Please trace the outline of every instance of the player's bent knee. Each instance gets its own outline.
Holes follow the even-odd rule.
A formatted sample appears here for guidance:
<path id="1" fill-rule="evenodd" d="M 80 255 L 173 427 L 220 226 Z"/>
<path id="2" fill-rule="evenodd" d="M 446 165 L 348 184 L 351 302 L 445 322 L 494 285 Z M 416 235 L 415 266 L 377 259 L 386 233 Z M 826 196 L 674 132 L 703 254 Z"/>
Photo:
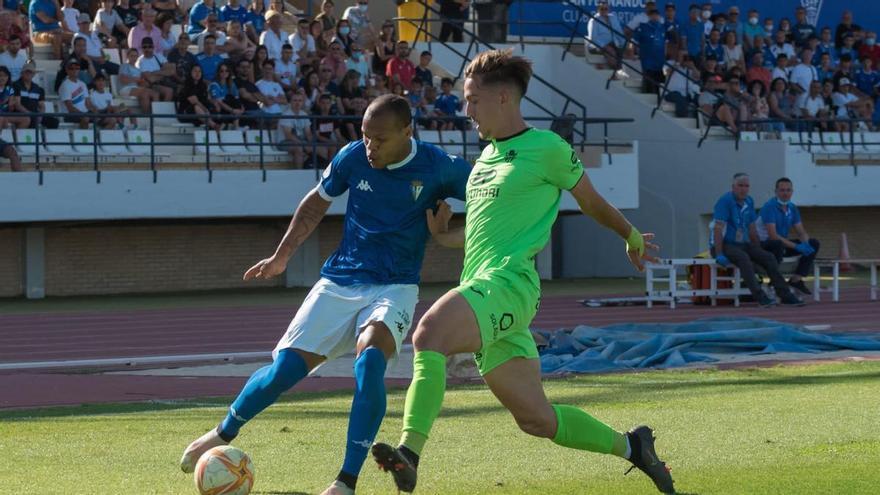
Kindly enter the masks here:
<path id="1" fill-rule="evenodd" d="M 525 418 L 516 418 L 518 427 L 524 432 L 532 436 L 543 438 L 553 438 L 556 433 L 556 424 L 554 420 L 537 416 Z"/>

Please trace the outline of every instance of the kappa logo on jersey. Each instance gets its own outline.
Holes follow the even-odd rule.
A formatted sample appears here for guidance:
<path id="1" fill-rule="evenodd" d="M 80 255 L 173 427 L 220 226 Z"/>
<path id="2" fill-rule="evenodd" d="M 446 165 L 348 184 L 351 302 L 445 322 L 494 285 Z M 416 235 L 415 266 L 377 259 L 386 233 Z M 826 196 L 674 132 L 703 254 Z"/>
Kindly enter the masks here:
<path id="1" fill-rule="evenodd" d="M 571 170 L 572 172 L 576 170 L 579 166 L 579 159 L 575 151 L 573 150 L 572 150 L 570 159 L 572 164 Z"/>
<path id="2" fill-rule="evenodd" d="M 490 182 L 495 178 L 497 174 L 494 169 L 486 169 L 473 172 L 470 176 L 469 181 L 470 185 L 477 186 L 486 184 Z"/>
<path id="3" fill-rule="evenodd" d="M 357 186 L 356 188 L 359 190 L 367 192 L 373 192 L 373 190 L 367 180 L 361 180 Z"/>
<path id="4" fill-rule="evenodd" d="M 398 321 L 397 323 L 396 321 L 396 326 L 399 333 L 403 334 L 405 331 L 405 326 L 403 322 Z"/>
<path id="5" fill-rule="evenodd" d="M 414 201 L 418 199 L 423 189 L 423 182 L 419 180 L 413 180 L 411 183 L 411 189 Z"/>

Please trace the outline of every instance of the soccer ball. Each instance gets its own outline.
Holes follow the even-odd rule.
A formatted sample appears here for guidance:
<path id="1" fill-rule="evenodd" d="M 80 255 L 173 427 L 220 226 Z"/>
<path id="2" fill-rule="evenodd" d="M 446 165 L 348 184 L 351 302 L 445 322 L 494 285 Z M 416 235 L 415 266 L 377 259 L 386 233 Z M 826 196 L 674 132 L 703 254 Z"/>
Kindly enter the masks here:
<path id="1" fill-rule="evenodd" d="M 235 447 L 225 445 L 212 448 L 200 457 L 195 468 L 194 479 L 197 488 L 202 495 L 247 495 L 252 489 L 254 482 L 254 469 L 252 461 L 246 453 Z"/>

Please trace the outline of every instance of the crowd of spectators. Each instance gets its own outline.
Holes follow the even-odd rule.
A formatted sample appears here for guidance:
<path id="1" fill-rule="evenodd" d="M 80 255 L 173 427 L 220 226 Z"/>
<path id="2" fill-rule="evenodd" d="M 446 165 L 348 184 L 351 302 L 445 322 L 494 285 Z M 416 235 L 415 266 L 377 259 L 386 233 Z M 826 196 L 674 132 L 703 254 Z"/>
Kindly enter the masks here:
<path id="1" fill-rule="evenodd" d="M 36 117 L 33 112 L 44 107 L 46 91 L 34 81 L 34 43 L 51 47 L 51 53 L 42 57 L 61 59 L 58 74 L 44 74 L 41 80 L 53 86 L 59 95 L 56 110 L 70 114 L 60 119 L 86 128 L 95 124 L 103 128 L 137 128 L 137 121 L 126 113 L 150 113 L 154 101 L 174 102 L 179 120 L 212 129 L 267 128 L 297 166 L 326 163 L 340 146 L 360 138 L 360 120 L 368 104 L 379 95 L 393 92 L 406 96 L 413 104 L 415 121 L 429 129 L 463 129 L 465 119 L 454 120 L 462 107 L 460 98 L 453 93 L 453 80 L 444 79 L 438 92 L 430 69 L 431 53 L 421 52 L 415 65 L 408 43 L 397 39 L 394 23 L 385 20 L 376 30 L 370 17 L 368 0 L 360 0 L 337 18 L 333 0 L 324 0 L 316 18 L 289 17 L 278 0 L 255 0 L 246 5 L 240 0 L 199 0 L 188 7 L 180 0 L 103 0 L 99 2 L 79 0 L 32 0 L 27 9 L 7 0 L 0 16 L 0 111 L 23 114 L 0 119 L 0 127 L 59 127 L 58 119 Z M 137 101 L 129 108 L 114 102 L 113 93 Z M 96 120 L 74 114 L 103 114 Z M 283 29 L 293 23 L 297 28 L 290 34 Z M 118 51 L 118 58 L 107 55 Z"/>
<path id="2" fill-rule="evenodd" d="M 742 18 L 739 7 L 733 6 L 723 12 L 716 12 L 712 3 L 692 4 L 684 15 L 679 15 L 673 2 L 666 4 L 662 13 L 656 1 L 647 1 L 644 11 L 624 26 L 611 10 L 608 3 L 600 1 L 595 17 L 589 21 L 586 45 L 591 52 L 603 54 L 608 67 L 614 70 L 617 78 L 629 77 L 624 61 L 639 58 L 643 78 L 643 92 L 656 92 L 665 86 L 662 97 L 674 104 L 677 117 L 690 117 L 699 108 L 713 124 L 723 125 L 732 130 L 782 131 L 787 130 L 872 130 L 880 127 L 880 111 L 877 104 L 880 97 L 880 71 L 876 70 L 880 55 L 876 32 L 864 29 L 854 22 L 851 11 L 845 11 L 838 25 L 817 27 L 809 23 L 806 9 L 798 6 L 792 18 L 773 19 L 762 15 L 758 9 L 751 9 Z"/>

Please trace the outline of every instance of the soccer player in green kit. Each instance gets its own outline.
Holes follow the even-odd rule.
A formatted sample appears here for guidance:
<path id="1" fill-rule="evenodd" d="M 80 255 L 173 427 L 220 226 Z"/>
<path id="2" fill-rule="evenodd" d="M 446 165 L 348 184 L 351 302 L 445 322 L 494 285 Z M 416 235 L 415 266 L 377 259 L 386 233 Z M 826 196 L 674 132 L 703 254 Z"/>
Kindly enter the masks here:
<path id="1" fill-rule="evenodd" d="M 446 383 L 446 356 L 473 351 L 480 374 L 499 401 L 511 412 L 519 427 L 528 434 L 549 439 L 562 446 L 622 457 L 647 474 L 662 493 L 674 493 L 672 476 L 655 452 L 653 430 L 643 425 L 622 434 L 576 407 L 549 403 L 543 391 L 537 348 L 528 328 L 540 301 L 540 283 L 533 258 L 546 244 L 556 218 L 562 190 L 569 190 L 585 213 L 626 239 L 626 252 L 631 262 L 641 271 L 643 260 L 655 260 L 646 250 L 656 250 L 652 234 L 642 234 L 595 191 L 575 151 L 555 133 L 528 127 L 521 114 L 520 102 L 532 73 L 530 62 L 508 50 L 482 52 L 466 67 L 464 91 L 468 114 L 482 138 L 491 141 L 473 167 L 467 185 L 465 230 L 447 231 L 450 212 L 444 203 L 436 215 L 427 211 L 429 226 L 441 244 L 464 247 L 465 255 L 460 285 L 440 298 L 421 319 L 414 335 L 414 375 L 406 397 L 402 437 L 398 448 L 377 442 L 371 452 L 381 468 L 391 473 L 399 490 L 410 493 L 415 489 L 420 456 L 432 426 L 441 409 Z"/>

